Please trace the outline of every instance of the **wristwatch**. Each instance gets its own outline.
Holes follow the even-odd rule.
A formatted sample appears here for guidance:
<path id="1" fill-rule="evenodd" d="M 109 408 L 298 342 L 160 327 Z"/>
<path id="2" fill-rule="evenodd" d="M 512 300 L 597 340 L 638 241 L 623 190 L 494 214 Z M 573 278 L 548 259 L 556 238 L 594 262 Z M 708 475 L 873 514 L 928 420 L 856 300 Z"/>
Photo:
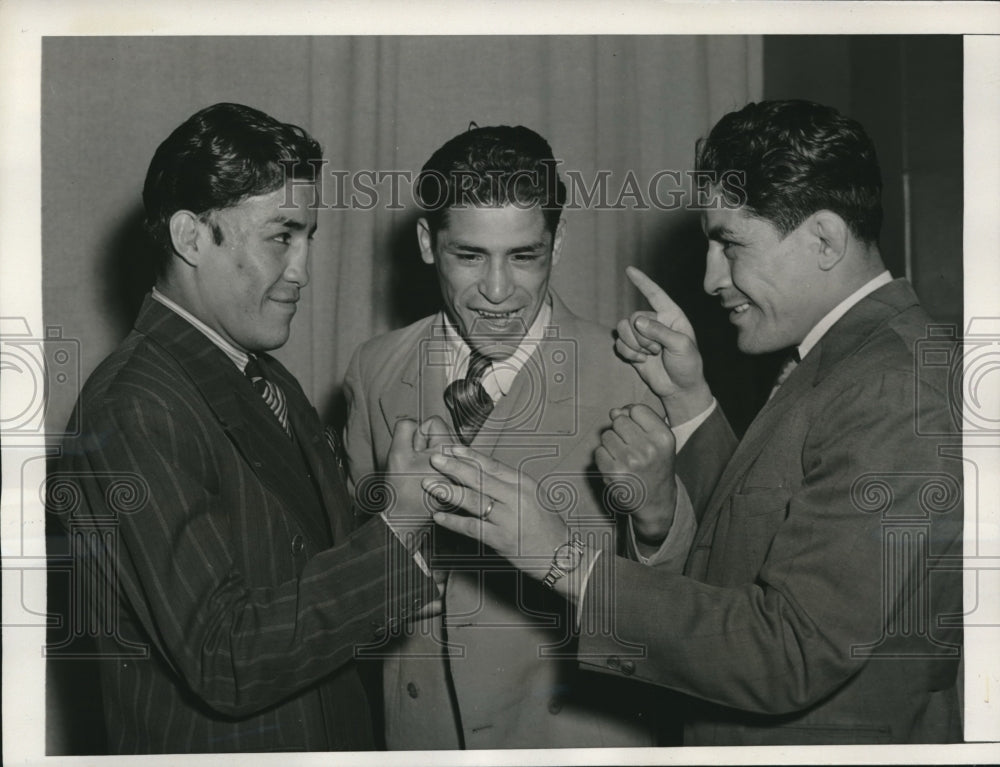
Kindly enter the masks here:
<path id="1" fill-rule="evenodd" d="M 549 571 L 542 580 L 543 585 L 551 589 L 555 588 L 556 581 L 577 568 L 581 563 L 585 549 L 584 543 L 578 533 L 574 533 L 570 541 L 555 548 Z"/>

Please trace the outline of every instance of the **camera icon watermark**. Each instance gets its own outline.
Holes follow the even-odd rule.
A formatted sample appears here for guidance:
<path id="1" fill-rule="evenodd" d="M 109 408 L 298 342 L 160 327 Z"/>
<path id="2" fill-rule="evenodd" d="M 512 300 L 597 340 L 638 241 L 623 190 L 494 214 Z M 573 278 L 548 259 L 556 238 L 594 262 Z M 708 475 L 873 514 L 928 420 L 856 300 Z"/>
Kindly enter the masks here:
<path id="1" fill-rule="evenodd" d="M 0 416 L 0 436 L 7 438 L 30 436 L 42 436 L 45 432 L 45 415 L 47 403 L 58 389 L 65 393 L 60 397 L 75 402 L 81 387 L 80 344 L 78 340 L 63 337 L 61 327 L 47 326 L 42 337 L 33 334 L 25 317 L 0 317 L 0 374 L 2 378 L 4 407 Z M 78 420 L 75 415 L 64 428 L 49 432 L 48 436 L 57 438 L 80 433 Z"/>
<path id="2" fill-rule="evenodd" d="M 1000 402 L 988 392 L 1000 390 L 1000 317 L 994 318 L 973 318 L 969 323 L 966 336 L 960 336 L 955 325 L 928 325 L 926 336 L 917 342 L 915 358 L 916 376 L 915 429 L 919 436 L 954 436 L 959 432 L 988 436 L 1000 436 Z M 944 391 L 946 395 L 952 422 L 946 423 L 936 416 L 938 410 L 935 406 Z"/>
<path id="3" fill-rule="evenodd" d="M 497 352 L 492 361 L 493 376 L 501 379 L 509 370 L 512 388 L 479 428 L 480 434 L 529 435 L 534 437 L 569 436 L 577 434 L 579 428 L 578 397 L 578 352 L 576 339 L 561 337 L 557 326 L 544 327 L 541 339 L 526 339 L 522 322 L 519 327 L 503 332 L 491 332 L 476 326 L 471 331 L 474 346 L 486 353 Z M 456 350 L 443 327 L 435 327 L 430 338 L 420 341 L 419 357 L 423 373 L 419 379 L 420 422 L 434 414 L 429 403 L 438 403 L 444 396 L 444 391 L 437 391 L 442 375 L 434 375 L 437 370 L 446 375 L 456 364 Z"/>

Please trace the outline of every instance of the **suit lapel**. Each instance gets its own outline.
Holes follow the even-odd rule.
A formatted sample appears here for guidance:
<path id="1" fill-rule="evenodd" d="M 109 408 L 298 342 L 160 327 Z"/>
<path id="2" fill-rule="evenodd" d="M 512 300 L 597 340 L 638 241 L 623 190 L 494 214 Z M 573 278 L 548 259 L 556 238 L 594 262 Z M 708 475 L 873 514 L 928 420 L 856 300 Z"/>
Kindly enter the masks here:
<path id="1" fill-rule="evenodd" d="M 533 362 L 529 359 L 515 377 L 510 390 L 498 402 L 473 440 L 471 447 L 484 454 L 493 455 L 498 443 L 505 433 L 517 432 L 526 410 L 531 407 L 531 382 L 525 369 Z"/>
<path id="2" fill-rule="evenodd" d="M 764 406 L 755 418 L 738 444 L 720 479 L 708 508 L 712 511 L 712 517 L 706 516 L 699 533 L 699 540 L 708 534 L 713 526 L 712 518 L 718 514 L 735 491 L 746 472 L 759 455 L 773 433 L 776 423 L 786 414 L 788 407 L 800 399 L 813 385 L 813 378 L 818 366 L 818 357 L 810 354 L 792 373 L 771 399 Z"/>
<path id="3" fill-rule="evenodd" d="M 288 404 L 290 422 L 306 465 L 314 480 L 326 513 L 329 529 L 324 531 L 328 536 L 332 531 L 334 543 L 342 540 L 350 532 L 352 503 L 346 486 L 340 442 L 334 430 L 329 430 L 329 440 L 316 411 L 302 394 L 296 382 L 278 366 L 268 366 L 269 375 L 285 390 Z M 295 484 L 303 493 L 312 491 L 307 484 Z M 302 508 L 308 508 L 304 498 Z"/>
<path id="4" fill-rule="evenodd" d="M 577 400 L 578 386 L 574 355 L 567 353 L 560 339 L 570 342 L 579 337 L 573 316 L 557 296 L 550 294 L 552 302 L 551 324 L 545 330 L 543 337 L 516 376 L 508 393 L 501 398 L 473 442 L 472 447 L 484 453 L 493 454 L 499 446 L 528 442 L 539 443 L 539 437 L 545 437 L 557 444 L 562 438 L 576 434 L 578 428 L 577 417 L 581 403 Z M 561 448 L 533 461 L 537 473 L 552 471 L 565 456 L 566 450 Z"/>
<path id="5" fill-rule="evenodd" d="M 451 417 L 444 403 L 443 395 L 447 382 L 446 374 L 450 360 L 451 350 L 443 331 L 442 320 L 440 314 L 432 323 L 425 337 L 421 339 L 415 347 L 407 352 L 399 378 L 380 395 L 379 405 L 390 435 L 400 419 L 411 419 L 419 422 L 436 415 L 451 427 Z"/>
<path id="6" fill-rule="evenodd" d="M 187 374 L 233 445 L 262 484 L 280 500 L 288 512 L 317 540 L 328 540 L 325 520 L 317 520 L 308 510 L 314 507 L 315 500 L 304 494 L 312 492 L 307 483 L 296 481 L 302 474 L 295 444 L 284 432 L 277 420 L 247 379 L 224 353 L 196 328 L 171 310 L 148 296 L 136 322 L 136 328 L 158 343 Z M 301 399 L 296 386 L 280 381 L 289 402 L 290 415 L 301 413 Z M 270 375 L 274 370 L 268 366 L 265 371 Z"/>

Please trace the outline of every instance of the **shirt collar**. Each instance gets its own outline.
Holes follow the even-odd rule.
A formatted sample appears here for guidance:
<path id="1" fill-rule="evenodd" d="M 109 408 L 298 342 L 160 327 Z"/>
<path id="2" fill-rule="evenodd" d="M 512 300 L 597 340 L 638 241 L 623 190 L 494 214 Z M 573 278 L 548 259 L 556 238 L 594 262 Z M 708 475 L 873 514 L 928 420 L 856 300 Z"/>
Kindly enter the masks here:
<path id="1" fill-rule="evenodd" d="M 886 270 L 865 284 L 842 301 L 822 318 L 807 335 L 797 348 L 800 361 L 815 346 L 831 327 L 855 305 L 872 292 L 892 281 L 890 273 Z"/>
<path id="2" fill-rule="evenodd" d="M 491 364 L 484 374 L 481 383 L 494 402 L 509 392 L 517 375 L 530 357 L 544 335 L 545 328 L 551 324 L 552 307 L 550 301 L 545 302 L 514 352 L 499 365 Z M 466 376 L 471 352 L 470 348 L 445 313 L 445 336 L 451 348 L 451 364 L 447 371 L 448 383 Z"/>
<path id="3" fill-rule="evenodd" d="M 234 345 L 225 339 L 217 332 L 153 286 L 152 297 L 166 307 L 187 321 L 202 333 L 215 345 L 226 354 L 241 372 L 245 369 L 249 356 L 247 352 Z"/>

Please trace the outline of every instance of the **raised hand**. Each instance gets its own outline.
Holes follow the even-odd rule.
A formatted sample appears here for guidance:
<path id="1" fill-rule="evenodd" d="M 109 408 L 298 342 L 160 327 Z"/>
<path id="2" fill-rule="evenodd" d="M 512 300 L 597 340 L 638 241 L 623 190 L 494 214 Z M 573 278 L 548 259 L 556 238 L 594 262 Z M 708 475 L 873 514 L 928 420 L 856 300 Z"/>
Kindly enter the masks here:
<path id="1" fill-rule="evenodd" d="M 675 511 L 677 491 L 674 473 L 675 441 L 672 431 L 656 413 L 646 405 L 636 404 L 611 410 L 612 427 L 602 432 L 601 443 L 595 450 L 595 462 L 605 481 L 612 488 L 619 482 L 622 490 L 609 494 L 616 512 L 630 514 L 635 532 L 640 541 L 650 546 L 658 546 L 666 537 L 672 525 Z"/>
<path id="2" fill-rule="evenodd" d="M 712 396 L 702 372 L 702 361 L 691 324 L 679 306 L 654 282 L 639 269 L 627 266 L 626 275 L 648 301 L 653 311 L 639 311 L 618 323 L 615 348 L 618 354 L 632 365 L 654 394 L 661 399 L 671 423 L 676 425 L 695 417 L 712 405 Z"/>

